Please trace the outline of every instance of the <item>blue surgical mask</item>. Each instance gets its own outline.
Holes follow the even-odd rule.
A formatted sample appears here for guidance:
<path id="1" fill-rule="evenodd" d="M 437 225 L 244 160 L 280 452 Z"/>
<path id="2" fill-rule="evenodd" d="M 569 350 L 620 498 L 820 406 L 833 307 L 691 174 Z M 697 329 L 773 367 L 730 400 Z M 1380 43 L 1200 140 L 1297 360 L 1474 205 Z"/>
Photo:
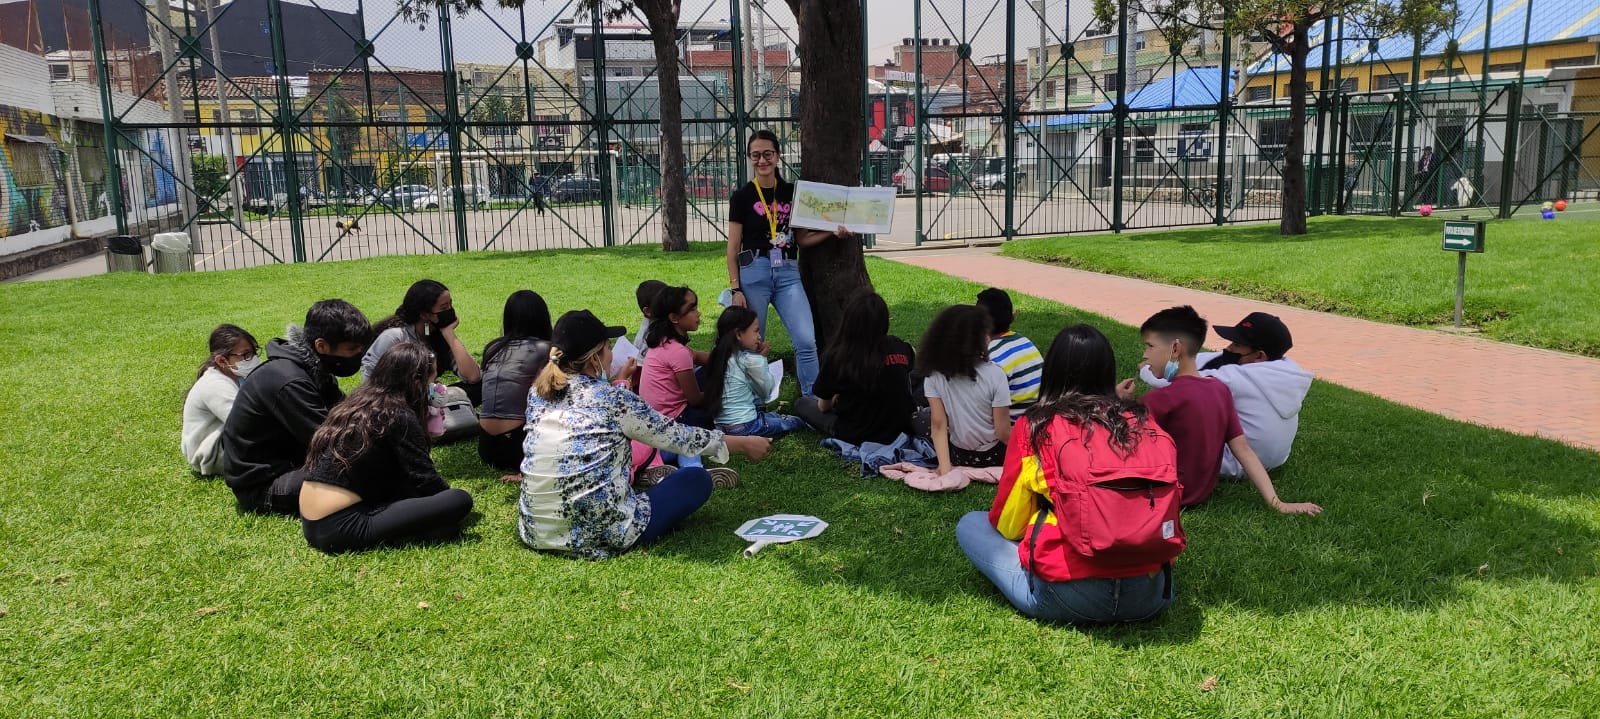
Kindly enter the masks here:
<path id="1" fill-rule="evenodd" d="M 1166 364 L 1164 370 L 1164 379 L 1169 382 L 1174 379 L 1179 369 L 1179 363 L 1175 360 L 1169 360 Z"/>

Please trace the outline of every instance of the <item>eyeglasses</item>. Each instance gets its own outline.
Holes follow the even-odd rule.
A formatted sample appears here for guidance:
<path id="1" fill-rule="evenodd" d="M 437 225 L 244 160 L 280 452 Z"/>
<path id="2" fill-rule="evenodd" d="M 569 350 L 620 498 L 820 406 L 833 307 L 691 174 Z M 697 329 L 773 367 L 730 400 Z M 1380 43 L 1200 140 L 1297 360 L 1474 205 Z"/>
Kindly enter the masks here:
<path id="1" fill-rule="evenodd" d="M 258 351 L 254 349 L 246 352 L 238 353 L 229 352 L 223 356 L 230 358 L 235 358 L 240 360 L 254 358 L 258 356 Z"/>
<path id="2" fill-rule="evenodd" d="M 750 160 L 767 160 L 769 161 L 774 160 L 778 157 L 778 153 L 774 151 L 752 151 L 747 155 Z"/>

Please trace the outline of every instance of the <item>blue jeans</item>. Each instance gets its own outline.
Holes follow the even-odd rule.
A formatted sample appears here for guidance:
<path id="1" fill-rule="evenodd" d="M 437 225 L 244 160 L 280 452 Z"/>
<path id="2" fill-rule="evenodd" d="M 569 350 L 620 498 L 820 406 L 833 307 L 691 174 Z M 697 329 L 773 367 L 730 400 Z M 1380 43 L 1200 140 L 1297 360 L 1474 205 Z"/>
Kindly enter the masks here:
<path id="1" fill-rule="evenodd" d="M 1157 572 L 1152 575 L 1119 579 L 1087 578 L 1063 582 L 1050 582 L 1035 578 L 1022 567 L 1018 552 L 1018 543 L 1005 539 L 989 522 L 987 512 L 977 511 L 963 515 L 956 528 L 957 541 L 965 554 L 1019 612 L 1035 619 L 1081 623 L 1129 622 L 1148 619 L 1160 613 L 1171 603 L 1173 596 L 1167 572 Z"/>
<path id="2" fill-rule="evenodd" d="M 783 322 L 796 352 L 796 373 L 800 386 L 800 396 L 810 396 L 819 372 L 819 362 L 812 313 L 801 279 L 797 260 L 782 260 L 778 266 L 771 265 L 766 255 L 762 255 L 739 269 L 741 289 L 748 307 L 757 313 L 761 334 L 765 337 L 769 304 L 777 309 L 778 315 Z"/>
<path id="3" fill-rule="evenodd" d="M 810 427 L 805 421 L 798 417 L 765 411 L 759 411 L 757 417 L 749 422 L 733 425 L 719 425 L 718 429 L 729 435 L 744 436 L 757 436 L 771 438 L 775 438 Z"/>
<path id="4" fill-rule="evenodd" d="M 678 470 L 643 492 L 650 500 L 651 518 L 634 546 L 639 546 L 661 538 L 708 501 L 713 489 L 711 477 L 703 468 L 694 467 Z"/>

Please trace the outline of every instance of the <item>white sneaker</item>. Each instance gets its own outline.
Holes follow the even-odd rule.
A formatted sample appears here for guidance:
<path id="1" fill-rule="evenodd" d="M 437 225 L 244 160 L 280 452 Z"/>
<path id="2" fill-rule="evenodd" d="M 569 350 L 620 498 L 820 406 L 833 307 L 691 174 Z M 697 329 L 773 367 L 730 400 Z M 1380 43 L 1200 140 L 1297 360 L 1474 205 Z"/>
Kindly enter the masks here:
<path id="1" fill-rule="evenodd" d="M 725 489 L 737 486 L 739 479 L 739 475 L 735 470 L 725 467 L 715 467 L 707 470 L 711 477 L 714 489 Z"/>

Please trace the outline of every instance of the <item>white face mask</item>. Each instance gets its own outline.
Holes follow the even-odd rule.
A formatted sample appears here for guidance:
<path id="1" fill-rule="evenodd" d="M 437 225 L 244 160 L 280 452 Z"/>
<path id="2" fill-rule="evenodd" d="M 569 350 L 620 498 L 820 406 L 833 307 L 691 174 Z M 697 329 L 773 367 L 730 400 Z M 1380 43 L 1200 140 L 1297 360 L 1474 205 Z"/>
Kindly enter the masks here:
<path id="1" fill-rule="evenodd" d="M 262 360 L 258 357 L 252 357 L 239 361 L 231 368 L 238 380 L 243 381 L 251 372 L 262 364 Z"/>

